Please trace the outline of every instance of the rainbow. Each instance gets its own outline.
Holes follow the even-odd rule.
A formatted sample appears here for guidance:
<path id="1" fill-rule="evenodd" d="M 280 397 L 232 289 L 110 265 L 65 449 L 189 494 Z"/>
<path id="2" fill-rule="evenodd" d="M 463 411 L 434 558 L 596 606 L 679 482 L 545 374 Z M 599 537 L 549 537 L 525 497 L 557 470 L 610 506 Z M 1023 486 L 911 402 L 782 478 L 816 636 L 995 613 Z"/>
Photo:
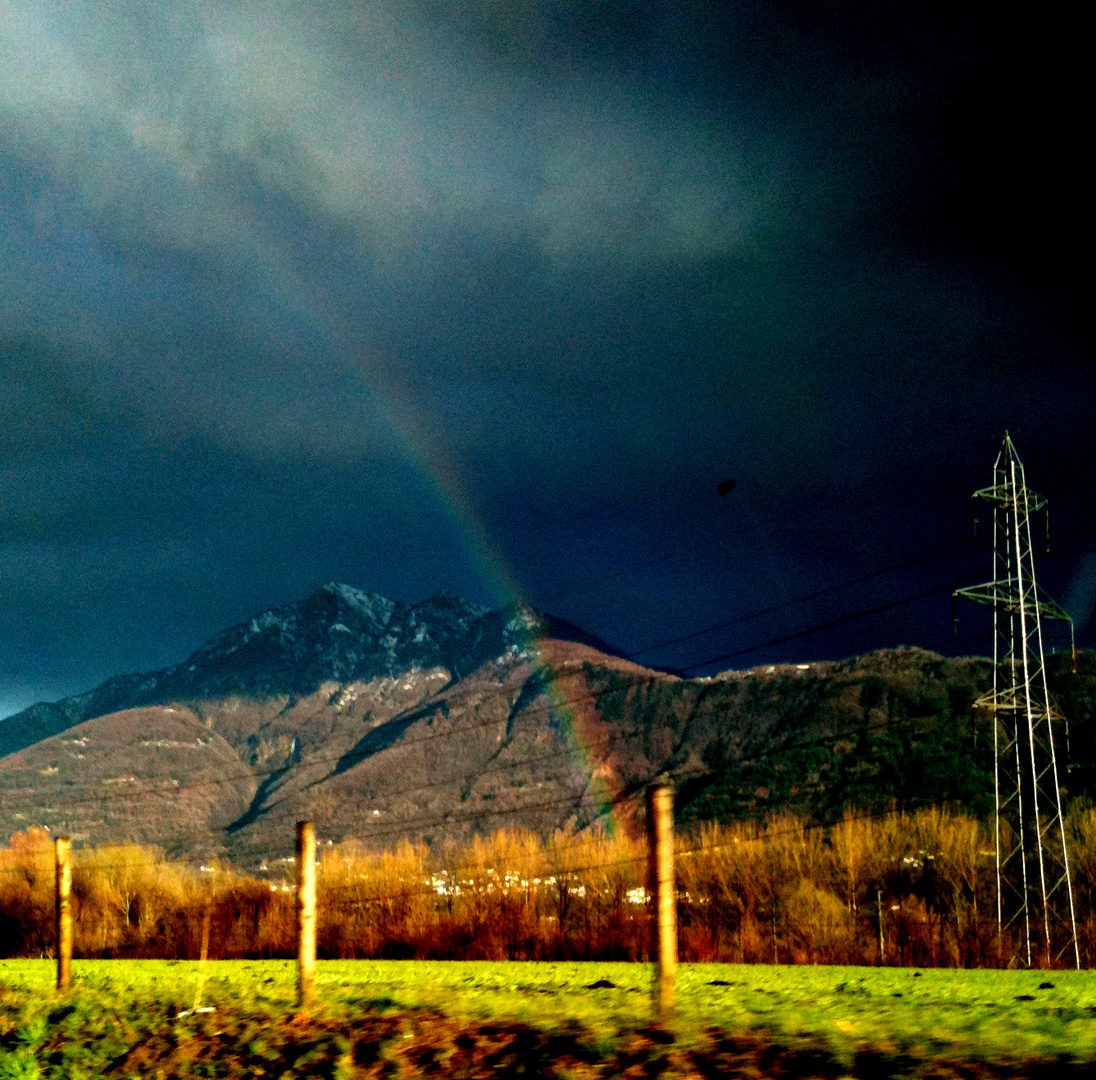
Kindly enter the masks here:
<path id="1" fill-rule="evenodd" d="M 414 470 L 428 481 L 429 487 L 448 519 L 454 524 L 472 567 L 498 608 L 529 606 L 513 570 L 479 514 L 462 477 L 419 418 L 406 395 L 371 364 L 367 368 L 374 404 L 378 405 L 384 420 L 405 450 Z M 584 712 L 569 701 L 560 682 L 553 676 L 536 636 L 530 632 L 523 644 L 533 666 L 544 673 L 544 690 L 551 719 L 563 731 L 583 776 L 587 776 L 599 823 L 612 836 L 621 831 L 616 799 L 600 775 Z"/>

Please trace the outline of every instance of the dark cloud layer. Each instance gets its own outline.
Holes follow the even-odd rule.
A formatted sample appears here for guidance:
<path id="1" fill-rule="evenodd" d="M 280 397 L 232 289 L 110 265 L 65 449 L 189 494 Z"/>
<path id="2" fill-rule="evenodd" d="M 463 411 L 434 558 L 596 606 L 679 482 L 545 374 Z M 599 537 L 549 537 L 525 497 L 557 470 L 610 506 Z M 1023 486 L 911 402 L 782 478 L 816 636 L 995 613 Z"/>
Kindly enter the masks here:
<path id="1" fill-rule="evenodd" d="M 1004 428 L 1012 430 L 1034 486 L 1049 494 L 1062 540 L 1046 564 L 1047 583 L 1084 623 L 1096 598 L 1090 501 L 1092 382 L 1074 249 L 1084 229 L 1078 160 L 1080 66 L 1071 35 L 1048 21 L 952 5 L 518 2 L 65 4 L 0 0 L 0 496 L 0 713 L 126 671 L 168 663 L 226 624 L 335 578 L 411 601 L 445 587 L 493 604 L 516 592 L 632 651 L 746 615 L 952 544 L 969 534 L 969 491 L 985 483 Z M 651 661 L 693 666 L 977 574 L 989 552 L 968 547 L 736 627 L 646 654 Z M 830 656 L 895 643 L 947 645 L 951 617 L 939 597 L 744 654 L 733 663 Z"/>

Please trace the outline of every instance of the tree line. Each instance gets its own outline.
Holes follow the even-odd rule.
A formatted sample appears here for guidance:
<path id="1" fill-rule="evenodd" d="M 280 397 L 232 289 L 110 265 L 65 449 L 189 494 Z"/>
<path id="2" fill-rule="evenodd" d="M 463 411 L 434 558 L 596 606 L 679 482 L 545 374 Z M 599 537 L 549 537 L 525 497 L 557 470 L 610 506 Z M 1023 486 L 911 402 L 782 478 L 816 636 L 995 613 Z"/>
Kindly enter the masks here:
<path id="1" fill-rule="evenodd" d="M 1011 932 L 998 936 L 993 828 L 969 815 L 936 808 L 871 816 L 851 814 L 823 829 L 787 813 L 762 823 L 703 824 L 675 838 L 680 956 L 686 961 L 870 964 L 969 967 L 1007 964 L 1017 944 Z M 349 841 L 324 849 L 317 872 L 318 953 L 323 958 L 643 960 L 648 956 L 645 843 L 627 836 L 558 834 L 545 839 L 527 831 L 504 830 L 460 844 L 401 843 L 379 852 Z M 72 880 L 76 957 L 197 958 L 205 917 L 210 919 L 210 955 L 215 958 L 273 958 L 294 956 L 296 928 L 292 879 L 267 870 L 249 874 L 227 865 L 200 867 L 167 859 L 158 850 L 127 845 L 78 850 Z M 0 956 L 52 956 L 54 924 L 54 863 L 51 837 L 42 829 L 28 829 L 0 851 Z M 1096 964 L 1096 805 L 1077 802 L 1066 819 L 1082 965 Z"/>

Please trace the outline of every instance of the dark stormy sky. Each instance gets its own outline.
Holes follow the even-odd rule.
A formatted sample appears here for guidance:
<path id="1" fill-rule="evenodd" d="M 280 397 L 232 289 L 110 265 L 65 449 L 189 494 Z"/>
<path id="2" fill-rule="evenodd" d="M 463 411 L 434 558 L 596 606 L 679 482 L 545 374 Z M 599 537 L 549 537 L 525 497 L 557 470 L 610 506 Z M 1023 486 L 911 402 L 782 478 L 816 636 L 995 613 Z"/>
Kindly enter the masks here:
<path id="1" fill-rule="evenodd" d="M 988 537 L 969 545 L 972 489 L 987 484 L 1004 429 L 1011 430 L 1033 486 L 1050 497 L 1056 546 L 1039 571 L 1092 644 L 1096 588 L 1093 389 L 1083 297 L 1090 200 L 1079 163 L 1088 125 L 1081 31 L 1049 7 L 1014 15 L 973 5 L 588 0 L 92 1 L 0 0 L 0 714 L 86 688 L 111 674 L 172 664 L 220 628 L 335 579 L 409 601 L 449 588 L 492 606 L 520 596 L 655 664 L 695 670 L 840 656 L 896 643 L 984 653 L 979 619 L 965 616 L 953 644 L 948 588 L 989 573 Z"/>

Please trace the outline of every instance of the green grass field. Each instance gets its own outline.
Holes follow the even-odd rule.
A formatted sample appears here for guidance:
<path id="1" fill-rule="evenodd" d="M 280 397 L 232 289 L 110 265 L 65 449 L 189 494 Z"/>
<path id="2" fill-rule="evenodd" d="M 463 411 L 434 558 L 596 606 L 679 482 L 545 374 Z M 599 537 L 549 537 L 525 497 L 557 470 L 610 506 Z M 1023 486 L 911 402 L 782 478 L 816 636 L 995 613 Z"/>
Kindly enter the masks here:
<path id="1" fill-rule="evenodd" d="M 820 1046 L 854 1076 L 865 1051 L 882 1052 L 907 1063 L 909 1073 L 932 1061 L 966 1062 L 988 1073 L 1025 1063 L 1096 1060 L 1096 972 L 1021 972 L 714 965 L 683 965 L 679 975 L 678 1047 L 710 1041 L 712 1028 L 782 1046 Z M 197 963 L 144 961 L 76 961 L 74 991 L 63 1000 L 53 993 L 54 967 L 49 961 L 0 961 L 0 1080 L 46 1076 L 143 1075 L 140 1070 L 126 1072 L 133 1047 L 167 1038 L 176 1057 L 181 1036 L 215 1040 L 231 1029 L 247 1050 L 224 1048 L 226 1054 L 253 1056 L 254 1033 L 294 1015 L 295 967 L 291 962 L 211 962 L 207 969 L 203 1002 L 216 1011 L 178 1021 L 173 1014 L 193 1005 Z M 331 1061 L 337 1064 L 340 1026 L 348 1031 L 366 1017 L 398 1019 L 429 1016 L 480 1031 L 484 1024 L 526 1026 L 546 1035 L 566 1030 L 598 1060 L 609 1062 L 628 1038 L 648 1025 L 650 969 L 631 964 L 332 961 L 318 965 L 319 1028 L 307 1037 L 317 1046 L 329 1035 Z M 251 1065 L 239 1075 L 329 1075 L 323 1068 L 257 1071 Z M 166 1071 L 161 1075 L 238 1075 L 232 1071 Z M 371 1075 L 348 1060 L 339 1076 Z M 180 1059 L 198 1066 L 203 1059 L 196 1046 Z M 287 1061 L 281 1049 L 272 1060 L 281 1068 Z"/>

